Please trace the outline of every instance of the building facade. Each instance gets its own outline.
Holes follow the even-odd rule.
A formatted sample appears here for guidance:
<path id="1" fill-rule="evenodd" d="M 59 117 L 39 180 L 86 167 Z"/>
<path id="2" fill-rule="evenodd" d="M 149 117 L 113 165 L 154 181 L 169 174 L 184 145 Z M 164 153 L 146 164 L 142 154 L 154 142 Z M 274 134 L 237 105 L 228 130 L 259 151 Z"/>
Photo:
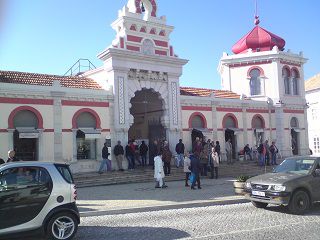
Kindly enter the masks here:
<path id="1" fill-rule="evenodd" d="M 190 150 L 194 137 L 201 136 L 220 141 L 223 157 L 225 140 L 232 139 L 234 159 L 247 142 L 254 147 L 264 140 L 275 141 L 283 156 L 288 156 L 308 153 L 308 133 L 303 66 L 307 60 L 302 55 L 284 51 L 285 41 L 281 38 L 260 27 L 258 21 L 253 29 L 233 46 L 233 54 L 223 53 L 218 68 L 221 78 L 222 90 L 181 87 L 179 80 L 184 66 L 188 61 L 177 56 L 170 42 L 170 35 L 174 28 L 166 24 L 166 17 L 157 17 L 157 4 L 155 0 L 131 0 L 119 11 L 118 18 L 111 24 L 116 33 L 113 43 L 98 55 L 103 64 L 99 67 L 76 76 L 65 77 L 50 75 L 4 71 L 0 71 L 0 103 L 1 107 L 0 132 L 0 156 L 6 156 L 8 149 L 16 149 L 19 158 L 30 160 L 70 162 L 74 172 L 95 171 L 101 159 L 101 149 L 105 141 L 111 142 L 111 149 L 119 139 L 125 145 L 129 139 L 144 140 L 148 142 L 158 139 L 168 139 L 172 151 L 181 137 Z"/>
<path id="2" fill-rule="evenodd" d="M 309 107 L 308 110 L 308 119 L 309 139 L 309 146 L 311 150 L 314 154 L 320 154 L 320 128 L 319 124 L 320 118 L 320 74 L 317 75 L 309 79 L 305 82 L 306 98 Z"/>

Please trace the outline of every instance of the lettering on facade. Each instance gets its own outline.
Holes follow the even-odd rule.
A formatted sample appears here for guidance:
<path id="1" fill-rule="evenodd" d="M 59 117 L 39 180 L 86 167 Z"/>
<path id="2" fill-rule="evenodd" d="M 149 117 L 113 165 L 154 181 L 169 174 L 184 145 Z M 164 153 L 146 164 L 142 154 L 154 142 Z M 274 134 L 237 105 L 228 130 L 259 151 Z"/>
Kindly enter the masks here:
<path id="1" fill-rule="evenodd" d="M 129 80 L 148 81 L 161 81 L 165 82 L 168 81 L 168 74 L 164 72 L 152 71 L 144 70 L 130 69 L 129 73 L 128 74 L 128 78 Z"/>

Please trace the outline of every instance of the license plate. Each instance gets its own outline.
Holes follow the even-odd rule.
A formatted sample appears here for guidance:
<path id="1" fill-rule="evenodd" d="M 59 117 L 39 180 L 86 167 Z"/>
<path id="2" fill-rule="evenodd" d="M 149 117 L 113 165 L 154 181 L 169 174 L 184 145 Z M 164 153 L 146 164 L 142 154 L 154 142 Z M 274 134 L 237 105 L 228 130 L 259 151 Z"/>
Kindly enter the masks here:
<path id="1" fill-rule="evenodd" d="M 265 192 L 256 191 L 252 191 L 252 195 L 260 196 L 265 197 Z"/>

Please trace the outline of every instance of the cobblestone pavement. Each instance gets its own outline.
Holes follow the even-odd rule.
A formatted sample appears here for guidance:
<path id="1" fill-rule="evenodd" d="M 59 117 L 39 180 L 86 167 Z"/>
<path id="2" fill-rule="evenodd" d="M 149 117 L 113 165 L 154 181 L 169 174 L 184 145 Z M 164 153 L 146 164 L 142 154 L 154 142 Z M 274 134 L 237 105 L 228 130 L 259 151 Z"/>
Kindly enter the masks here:
<path id="1" fill-rule="evenodd" d="M 265 210 L 255 208 L 249 203 L 238 204 L 178 209 L 161 211 L 125 214 L 121 214 L 109 216 L 88 217 L 82 218 L 82 222 L 75 240 L 87 239 L 130 240 L 150 240 L 193 239 L 247 239 L 252 240 L 267 239 L 286 239 L 295 240 L 301 239 L 306 240 L 310 239 L 315 240 L 320 239 L 319 231 L 320 217 L 320 206 L 315 207 L 310 213 L 303 216 L 289 215 L 284 208 L 274 207 L 270 207 Z"/>

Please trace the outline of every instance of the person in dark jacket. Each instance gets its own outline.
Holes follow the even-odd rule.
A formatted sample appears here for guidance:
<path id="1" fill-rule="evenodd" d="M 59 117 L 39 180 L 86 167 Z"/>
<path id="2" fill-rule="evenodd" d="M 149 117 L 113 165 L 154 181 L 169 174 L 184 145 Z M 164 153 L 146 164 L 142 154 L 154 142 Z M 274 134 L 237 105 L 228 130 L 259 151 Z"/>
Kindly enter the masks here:
<path id="1" fill-rule="evenodd" d="M 124 149 L 122 145 L 121 146 L 121 141 L 118 141 L 117 145 L 114 148 L 114 154 L 116 158 L 117 163 L 119 171 L 124 171 L 122 165 L 124 153 Z"/>
<path id="2" fill-rule="evenodd" d="M 184 160 L 185 147 L 183 143 L 182 144 L 182 139 L 179 139 L 179 144 L 178 142 L 175 148 L 176 154 L 177 152 L 176 164 L 177 168 L 180 168 L 178 167 L 183 166 Z"/>
<path id="3" fill-rule="evenodd" d="M 147 158 L 148 147 L 145 143 L 145 141 L 142 141 L 142 142 L 139 148 L 139 151 L 141 158 L 143 168 L 146 164 Z"/>
<path id="4" fill-rule="evenodd" d="M 0 160 L 0 165 L 5 163 L 5 162 L 1 157 Z"/>
<path id="5" fill-rule="evenodd" d="M 110 154 L 109 153 L 107 143 L 104 143 L 104 147 L 102 149 L 102 161 L 100 165 L 100 167 L 98 173 L 101 174 L 106 171 L 112 171 L 111 160 L 108 159 Z"/>
<path id="6" fill-rule="evenodd" d="M 221 147 L 219 141 L 216 141 L 215 150 L 215 151 L 218 155 L 219 159 L 219 162 L 221 162 L 221 154 L 220 156 L 221 152 Z"/>
<path id="7" fill-rule="evenodd" d="M 191 189 L 195 190 L 195 185 L 197 181 L 198 190 L 199 189 L 201 189 L 200 182 L 200 175 L 201 167 L 199 157 L 198 159 L 197 155 L 193 154 L 194 155 L 190 155 L 191 165 L 190 167 L 191 173 L 193 176 L 193 180 L 191 184 Z"/>
<path id="8" fill-rule="evenodd" d="M 130 169 L 134 169 L 135 168 L 134 153 L 134 152 L 131 146 L 131 142 L 130 140 L 125 148 L 125 154 L 128 161 L 128 167 L 129 171 Z"/>
<path id="9" fill-rule="evenodd" d="M 161 151 L 162 159 L 162 160 L 164 163 L 164 172 L 166 176 L 170 175 L 171 169 L 171 162 L 172 154 L 169 148 L 168 142 L 166 141 L 164 141 L 164 145 Z"/>
<path id="10" fill-rule="evenodd" d="M 249 146 L 249 144 L 246 144 L 244 148 L 244 152 L 245 160 L 249 160 L 246 158 L 249 156 L 251 162 L 252 160 L 252 156 L 251 152 L 252 152 Z"/>
<path id="11" fill-rule="evenodd" d="M 159 144 L 157 140 L 154 140 L 149 146 L 150 150 L 149 148 L 149 164 L 150 166 L 154 166 L 154 158 L 159 155 L 160 155 L 160 148 Z"/>
<path id="12" fill-rule="evenodd" d="M 15 157 L 15 151 L 13 150 L 9 150 L 8 153 L 8 158 L 7 162 L 12 162 L 21 161 Z"/>

